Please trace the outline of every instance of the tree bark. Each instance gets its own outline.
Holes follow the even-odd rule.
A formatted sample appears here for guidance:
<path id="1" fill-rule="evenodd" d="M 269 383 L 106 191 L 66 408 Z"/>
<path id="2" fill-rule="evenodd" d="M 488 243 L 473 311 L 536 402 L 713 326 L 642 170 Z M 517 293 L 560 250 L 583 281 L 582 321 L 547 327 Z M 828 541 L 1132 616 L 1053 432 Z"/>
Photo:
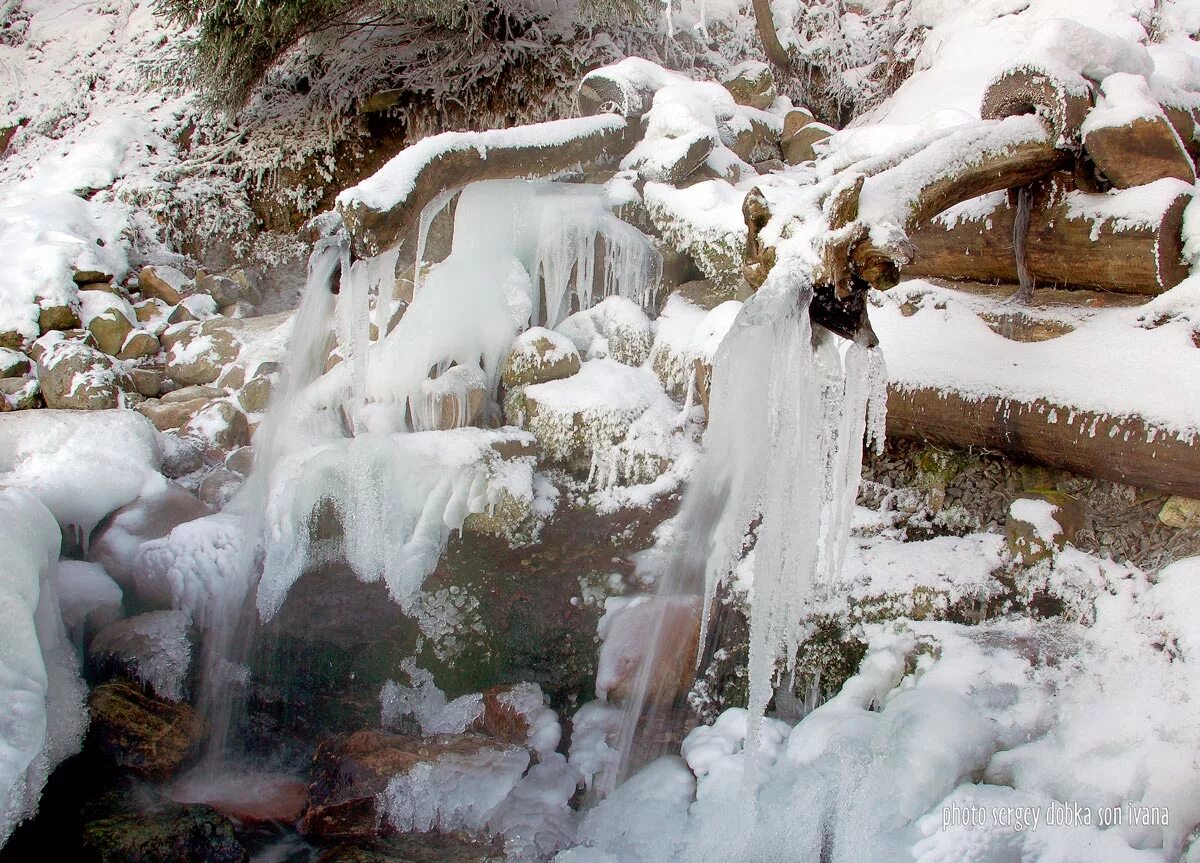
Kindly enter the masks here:
<path id="1" fill-rule="evenodd" d="M 1084 137 L 1084 148 L 1106 178 L 1118 189 L 1127 189 L 1165 178 L 1176 178 L 1192 184 L 1196 178 L 1193 162 L 1166 116 L 1162 115 L 1155 117 L 1139 117 L 1124 125 L 1090 129 Z"/>
<path id="2" fill-rule="evenodd" d="M 770 0 L 752 0 L 752 4 L 758 32 L 766 55 L 771 62 L 783 69 L 788 69 L 791 65 L 791 57 L 780 41 L 775 27 Z"/>
<path id="3" fill-rule="evenodd" d="M 1200 448 L 1136 417 L 1115 418 L 1041 401 L 1027 402 L 994 396 L 984 399 L 930 389 L 902 390 L 892 388 L 889 392 L 887 426 L 888 434 L 962 448 L 981 447 L 1092 477 L 1192 497 L 1200 497 Z"/>

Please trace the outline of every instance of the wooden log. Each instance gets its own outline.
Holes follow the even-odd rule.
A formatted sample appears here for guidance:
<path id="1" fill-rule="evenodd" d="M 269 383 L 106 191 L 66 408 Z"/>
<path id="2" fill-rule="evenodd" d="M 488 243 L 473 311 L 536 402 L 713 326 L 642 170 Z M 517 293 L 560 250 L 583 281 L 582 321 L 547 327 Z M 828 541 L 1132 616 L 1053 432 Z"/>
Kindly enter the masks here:
<path id="1" fill-rule="evenodd" d="M 982 399 L 958 393 L 927 389 L 903 390 L 889 389 L 887 426 L 888 434 L 962 448 L 980 447 L 1091 477 L 1192 497 L 1200 497 L 1200 447 L 1135 417 L 1109 417 L 1041 400 L 1027 402 L 994 396 Z"/>
<path id="2" fill-rule="evenodd" d="M 618 164 L 634 145 L 636 133 L 621 116 L 601 115 L 484 132 L 448 133 L 428 138 L 401 152 L 372 177 L 338 195 L 337 208 L 348 229 L 356 255 L 369 258 L 396 246 L 418 217 L 425 205 L 443 192 L 477 181 L 547 176 L 582 166 L 600 167 Z"/>
<path id="3" fill-rule="evenodd" d="M 1147 198 L 1147 188 L 1103 195 L 1042 190 L 1035 199 L 1026 248 L 1026 262 L 1039 285 L 1087 288 L 1151 296 L 1178 285 L 1189 273 L 1182 259 L 1183 212 L 1191 198 L 1191 189 L 1183 183 L 1165 179 L 1154 186 L 1158 203 L 1149 209 L 1143 207 L 1145 220 L 1139 225 L 1130 219 L 1103 218 L 1104 213 L 1121 214 L 1124 198 Z M 1017 273 L 1013 248 L 1014 210 L 1004 195 L 993 195 L 991 208 L 972 202 L 924 224 L 908 234 L 915 249 L 914 259 L 903 268 L 904 275 L 986 282 L 1015 282 Z"/>
<path id="4" fill-rule="evenodd" d="M 788 69 L 791 65 L 791 57 L 779 38 L 775 25 L 770 0 L 752 0 L 752 6 L 755 17 L 756 25 L 766 56 L 773 63 L 783 69 Z"/>
<path id="5" fill-rule="evenodd" d="M 1084 148 L 1105 177 L 1118 189 L 1126 189 L 1147 184 L 1163 178 L 1176 178 L 1192 184 L 1196 178 L 1194 165 L 1166 114 L 1150 117 L 1137 117 L 1124 124 L 1092 128 L 1085 126 Z"/>
<path id="6" fill-rule="evenodd" d="M 1053 75 L 1037 67 L 1019 64 L 1004 72 L 991 83 L 985 92 L 979 113 L 983 119 L 995 119 L 1037 113 L 1049 119 L 1056 140 L 1070 146 L 1077 146 L 1081 139 L 1081 127 L 1095 100 L 1090 85 L 1082 76 Z"/>

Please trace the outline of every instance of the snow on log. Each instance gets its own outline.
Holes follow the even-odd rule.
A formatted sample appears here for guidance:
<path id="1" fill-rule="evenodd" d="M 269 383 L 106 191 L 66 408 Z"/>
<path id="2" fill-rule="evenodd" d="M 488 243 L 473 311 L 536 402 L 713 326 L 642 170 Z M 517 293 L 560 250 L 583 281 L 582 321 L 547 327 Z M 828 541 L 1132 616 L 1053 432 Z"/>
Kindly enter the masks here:
<path id="1" fill-rule="evenodd" d="M 889 388 L 887 434 L 961 448 L 981 447 L 1092 477 L 1193 497 L 1200 497 L 1200 446 L 1162 430 L 1139 417 L 1116 417 L 1058 405 L 1044 399 L 1025 401 L 998 396 L 984 398 L 931 388 L 905 389 Z"/>
<path id="2" fill-rule="evenodd" d="M 1192 196 L 1192 187 L 1180 181 L 1166 178 L 1142 187 L 1106 194 L 1092 194 L 1043 186 L 1035 198 L 1026 248 L 1027 266 L 1038 283 L 1152 296 L 1174 287 L 1187 276 L 1188 269 L 1182 258 L 1183 213 Z M 1014 209 L 1002 191 L 958 205 L 909 233 L 916 254 L 903 275 L 987 282 L 1015 282 L 1017 278 L 1013 244 Z"/>
<path id="3" fill-rule="evenodd" d="M 1082 76 L 1064 71 L 1047 69 L 1031 64 L 1021 64 L 1006 70 L 989 84 L 982 100 L 980 114 L 983 119 L 997 119 L 1037 113 L 1049 119 L 1056 141 L 1069 145 L 1076 145 L 1080 138 L 1080 129 L 1093 104 L 1091 87 Z"/>
<path id="4" fill-rule="evenodd" d="M 628 120 L 638 119 L 650 110 L 656 91 L 672 84 L 690 84 L 692 80 L 680 73 L 671 71 L 641 57 L 630 57 L 621 61 L 595 70 L 584 76 L 577 89 L 577 99 L 582 115 L 615 114 Z"/>
<path id="5" fill-rule="evenodd" d="M 1194 165 L 1178 133 L 1157 101 L 1151 97 L 1149 86 L 1144 78 L 1125 74 L 1113 74 L 1102 83 L 1103 98 L 1081 126 L 1084 148 L 1103 174 L 1117 188 L 1126 189 L 1171 176 L 1192 184 L 1196 177 Z"/>
<path id="6" fill-rule="evenodd" d="M 403 150 L 377 173 L 338 195 L 337 205 L 358 254 L 369 258 L 397 245 L 405 230 L 414 224 L 424 206 L 439 194 L 472 182 L 527 177 L 543 177 L 585 165 L 616 164 L 636 143 L 624 118 L 608 114 L 478 132 L 451 132 L 426 138 Z"/>

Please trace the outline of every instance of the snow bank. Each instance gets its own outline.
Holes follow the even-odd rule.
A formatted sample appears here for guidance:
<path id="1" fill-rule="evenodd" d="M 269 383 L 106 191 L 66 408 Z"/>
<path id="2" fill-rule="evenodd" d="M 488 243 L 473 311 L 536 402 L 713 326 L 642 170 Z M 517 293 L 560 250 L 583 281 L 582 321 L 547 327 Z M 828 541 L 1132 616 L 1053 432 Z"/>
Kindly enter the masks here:
<path id="1" fill-rule="evenodd" d="M 0 545 L 5 557 L 0 569 L 0 847 L 5 843 L 18 823 L 36 812 L 39 796 L 50 772 L 62 761 L 80 749 L 87 720 L 83 702 L 87 691 L 79 677 L 75 652 L 67 641 L 53 581 L 61 535 L 51 512 L 29 492 L 13 488 L 0 490 Z"/>
<path id="2" fill-rule="evenodd" d="M 75 532 L 85 546 L 94 527 L 107 515 L 145 492 L 166 482 L 158 471 L 161 459 L 156 430 L 143 416 L 131 411 L 64 411 L 37 410 L 0 414 L 0 484 L 28 490 L 52 511 L 65 533 Z"/>

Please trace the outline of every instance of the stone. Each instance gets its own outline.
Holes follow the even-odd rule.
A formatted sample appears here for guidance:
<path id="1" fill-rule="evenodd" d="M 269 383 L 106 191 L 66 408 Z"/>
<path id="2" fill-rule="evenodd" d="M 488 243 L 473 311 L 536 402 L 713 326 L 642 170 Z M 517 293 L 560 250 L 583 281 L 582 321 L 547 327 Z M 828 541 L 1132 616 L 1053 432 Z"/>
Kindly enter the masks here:
<path id="1" fill-rule="evenodd" d="M 76 270 L 73 276 L 73 281 L 80 286 L 96 286 L 111 283 L 114 277 L 112 273 L 96 270 Z"/>
<path id="2" fill-rule="evenodd" d="M 70 330 L 80 326 L 80 321 L 77 309 L 67 305 L 53 305 L 39 309 L 39 327 L 42 334 L 51 331 Z"/>
<path id="3" fill-rule="evenodd" d="M 360 731 L 347 736 L 335 737 L 320 744 L 313 758 L 308 808 L 300 825 L 301 834 L 312 837 L 368 837 L 377 835 L 382 814 L 382 796 L 392 778 L 409 772 L 419 765 L 434 762 L 440 757 L 451 755 L 467 758 L 489 751 L 512 751 L 514 747 L 508 747 L 485 735 L 472 733 L 431 737 L 383 733 L 376 731 Z"/>
<path id="4" fill-rule="evenodd" d="M 186 337 L 192 337 L 193 333 L 199 327 L 199 323 L 193 320 L 177 323 L 172 323 L 159 334 L 160 342 L 165 350 L 169 350 Z"/>
<path id="5" fill-rule="evenodd" d="M 110 309 L 93 317 L 88 323 L 87 328 L 95 340 L 98 349 L 111 356 L 117 356 L 124 346 L 126 340 L 133 328 L 132 323 L 119 311 L 115 309 Z"/>
<path id="6" fill-rule="evenodd" d="M 481 419 L 486 399 L 483 374 L 478 367 L 453 366 L 438 377 L 426 380 L 422 384 L 423 410 L 427 412 L 418 419 L 418 423 L 430 430 L 446 430 L 474 425 Z"/>
<path id="7" fill-rule="evenodd" d="M 244 480 L 243 476 L 224 468 L 218 468 L 212 472 L 201 481 L 197 493 L 201 501 L 216 510 L 221 510 L 242 486 Z"/>
<path id="8" fill-rule="evenodd" d="M 1158 515 L 1158 521 L 1171 528 L 1191 530 L 1200 529 L 1200 500 L 1176 495 L 1169 498 L 1164 504 Z"/>
<path id="9" fill-rule="evenodd" d="M 139 322 L 146 323 L 159 319 L 164 319 L 170 314 L 170 308 L 163 300 L 155 298 L 150 298 L 134 304 L 135 314 Z"/>
<path id="10" fill-rule="evenodd" d="M 199 470 L 204 466 L 204 458 L 202 452 L 191 441 L 186 441 L 171 433 L 165 433 L 159 438 L 163 451 L 163 460 L 160 470 L 167 478 L 176 479 L 186 476 Z"/>
<path id="11" fill-rule="evenodd" d="M 211 514 L 209 509 L 193 494 L 176 483 L 167 483 L 153 494 L 145 494 L 109 515 L 93 532 L 88 549 L 88 559 L 104 568 L 111 578 L 126 590 L 133 585 L 140 565 L 137 556 L 142 544 L 165 536 L 179 525 Z"/>
<path id="12" fill-rule="evenodd" d="M 217 387 L 202 385 L 194 385 L 181 387 L 166 394 L 162 397 L 162 401 L 166 404 L 187 402 L 202 399 L 209 401 L 219 398 L 223 398 L 226 394 L 223 390 Z"/>
<path id="13" fill-rule="evenodd" d="M 188 422 L 195 414 L 210 404 L 210 400 L 201 398 L 182 402 L 165 402 L 160 399 L 152 398 L 138 405 L 134 408 L 145 417 L 160 431 L 164 431 L 178 429 Z"/>
<path id="14" fill-rule="evenodd" d="M 781 144 L 784 160 L 790 165 L 796 165 L 816 159 L 815 145 L 831 136 L 835 130 L 823 123 L 813 122 L 794 131 L 790 136 L 785 128 Z"/>
<path id="15" fill-rule="evenodd" d="M 1006 541 L 1011 554 L 1024 565 L 1031 565 L 1050 558 L 1067 544 L 1074 541 L 1077 535 L 1085 526 L 1085 515 L 1081 500 L 1063 492 L 1046 490 L 1024 492 L 1011 503 L 1006 524 Z"/>
<path id="16" fill-rule="evenodd" d="M 225 462 L 225 468 L 244 477 L 249 476 L 253 469 L 254 461 L 254 451 L 252 446 L 243 446 L 230 453 Z"/>
<path id="17" fill-rule="evenodd" d="M 779 172 L 785 170 L 787 166 L 785 162 L 780 158 L 770 158 L 753 163 L 755 170 L 761 175 L 769 174 Z"/>
<path id="18" fill-rule="evenodd" d="M 165 375 L 162 370 L 149 368 L 135 368 L 130 370 L 129 375 L 136 392 L 149 399 L 159 397 Z"/>
<path id="19" fill-rule="evenodd" d="M 728 145 L 738 157 L 747 162 L 756 163 L 772 160 L 780 160 L 782 155 L 779 133 L 768 123 L 758 119 L 751 119 L 746 127 L 737 131 Z"/>
<path id="20" fill-rule="evenodd" d="M 184 289 L 190 285 L 190 280 L 180 271 L 170 266 L 146 266 L 139 272 L 138 283 L 139 290 L 143 298 L 160 300 L 171 306 L 176 306 L 182 301 Z"/>
<path id="21" fill-rule="evenodd" d="M 662 257 L 662 273 L 659 292 L 664 302 L 666 296 L 672 288 L 691 281 L 703 278 L 703 274 L 694 261 L 690 256 L 681 252 L 660 240 L 655 240 L 654 245 Z"/>
<path id="22" fill-rule="evenodd" d="M 143 359 L 157 355 L 161 349 L 160 341 L 150 332 L 143 330 L 135 330 L 128 335 L 124 344 L 117 355 L 119 359 L 126 360 Z"/>
<path id="23" fill-rule="evenodd" d="M 283 373 L 284 368 L 282 363 L 273 361 L 267 361 L 259 364 L 254 372 L 254 376 L 257 377 L 272 375 L 279 375 Z"/>
<path id="24" fill-rule="evenodd" d="M 765 110 L 771 106 L 778 94 L 775 82 L 769 66 L 765 63 L 758 61 L 746 61 L 733 68 L 729 77 L 722 81 L 723 86 L 729 91 L 737 104 Z"/>
<path id="25" fill-rule="evenodd" d="M 215 384 L 222 389 L 235 390 L 240 389 L 245 383 L 247 379 L 247 373 L 245 368 L 239 365 L 234 365 L 227 368 Z"/>
<path id="26" fill-rule="evenodd" d="M 203 721 L 195 709 L 186 703 L 175 703 L 152 698 L 129 684 L 114 682 L 99 685 L 93 689 L 88 700 L 92 735 L 101 752 L 119 767 L 150 779 L 166 779 L 178 773 L 196 754 L 203 735 Z"/>
<path id="27" fill-rule="evenodd" d="M 218 307 L 231 305 L 242 298 L 242 286 L 235 281 L 224 276 L 199 272 L 195 281 L 196 291 L 210 295 Z"/>
<path id="28" fill-rule="evenodd" d="M 184 305 L 180 304 L 173 308 L 167 317 L 167 324 L 172 325 L 194 322 L 198 320 L 191 310 Z"/>
<path id="29" fill-rule="evenodd" d="M 13 378 L 25 376 L 32 370 L 32 365 L 28 356 L 21 352 L 9 349 L 0 349 L 0 378 Z"/>
<path id="30" fill-rule="evenodd" d="M 599 634 L 603 641 L 598 662 L 596 682 L 596 695 L 610 701 L 627 699 L 632 694 L 656 627 L 661 622 L 664 631 L 660 643 L 664 646 L 655 657 L 647 694 L 652 703 L 667 704 L 686 693 L 692 684 L 700 629 L 700 602 L 699 598 L 654 596 L 634 600 L 609 613 L 600 621 Z"/>
<path id="31" fill-rule="evenodd" d="M 218 314 L 227 317 L 238 319 L 253 317 L 256 311 L 256 307 L 244 300 L 239 300 L 234 303 L 220 306 L 218 309 Z"/>
<path id="32" fill-rule="evenodd" d="M 27 342 L 26 338 L 18 331 L 1 330 L 0 333 L 0 348 L 4 348 L 16 350 L 25 348 Z"/>
<path id="33" fill-rule="evenodd" d="M 234 835 L 232 822 L 208 805 L 163 803 L 146 812 L 127 812 L 87 822 L 83 828 L 82 843 L 87 859 L 103 863 L 247 863 L 250 856 Z"/>
<path id="34" fill-rule="evenodd" d="M 693 304 L 705 310 L 710 311 L 725 302 L 738 299 L 738 291 L 726 285 L 720 284 L 711 279 L 702 279 L 689 282 L 682 285 L 673 292 L 683 297 Z"/>
<path id="35" fill-rule="evenodd" d="M 30 357 L 35 363 L 40 360 L 44 352 L 49 346 L 64 341 L 71 341 L 83 343 L 89 347 L 95 348 L 95 342 L 90 333 L 84 329 L 76 329 L 63 331 L 52 331 L 41 336 L 30 345 L 27 352 Z"/>
<path id="36" fill-rule="evenodd" d="M 41 407 L 41 390 L 38 380 L 32 376 L 21 378 L 0 378 L 0 410 L 26 410 Z"/>
<path id="37" fill-rule="evenodd" d="M 645 180 L 677 185 L 693 175 L 703 166 L 716 145 L 716 140 L 705 133 L 692 138 L 683 149 L 672 158 L 664 158 L 663 153 L 657 150 L 633 166 Z M 671 150 L 678 150 L 679 146 L 673 146 Z"/>
<path id="38" fill-rule="evenodd" d="M 561 379 L 575 374 L 580 370 L 581 362 L 577 348 L 568 338 L 559 333 L 539 327 L 533 327 L 518 336 L 502 369 L 501 380 L 506 387 L 510 388 Z"/>
<path id="39" fill-rule="evenodd" d="M 255 376 L 242 387 L 237 395 L 237 400 L 244 411 L 251 414 L 264 413 L 267 409 L 274 384 L 274 378 L 266 376 Z"/>
<path id="40" fill-rule="evenodd" d="M 38 377 L 46 404 L 49 408 L 95 410 L 118 408 L 122 389 L 133 390 L 132 383 L 114 368 L 112 360 L 104 354 L 80 342 L 65 340 L 53 344 L 43 352 L 38 362 Z"/>
<path id="41" fill-rule="evenodd" d="M 219 378 L 224 368 L 236 360 L 241 346 L 238 333 L 245 322 L 224 318 L 214 318 L 189 328 L 170 346 L 167 361 L 167 375 L 180 383 L 190 385 L 213 383 Z"/>
<path id="42" fill-rule="evenodd" d="M 211 402 L 191 417 L 179 430 L 180 436 L 193 442 L 208 455 L 215 457 L 219 454 L 223 461 L 224 453 L 251 442 L 246 416 L 229 402 L 223 400 Z"/>
<path id="43" fill-rule="evenodd" d="M 169 701 L 180 701 L 186 698 L 194 685 L 194 658 L 198 644 L 196 632 L 187 613 L 179 610 L 161 610 L 148 612 L 111 623 L 100 630 L 88 645 L 87 656 L 93 679 L 104 682 L 115 680 L 137 682 L 149 696 Z"/>

